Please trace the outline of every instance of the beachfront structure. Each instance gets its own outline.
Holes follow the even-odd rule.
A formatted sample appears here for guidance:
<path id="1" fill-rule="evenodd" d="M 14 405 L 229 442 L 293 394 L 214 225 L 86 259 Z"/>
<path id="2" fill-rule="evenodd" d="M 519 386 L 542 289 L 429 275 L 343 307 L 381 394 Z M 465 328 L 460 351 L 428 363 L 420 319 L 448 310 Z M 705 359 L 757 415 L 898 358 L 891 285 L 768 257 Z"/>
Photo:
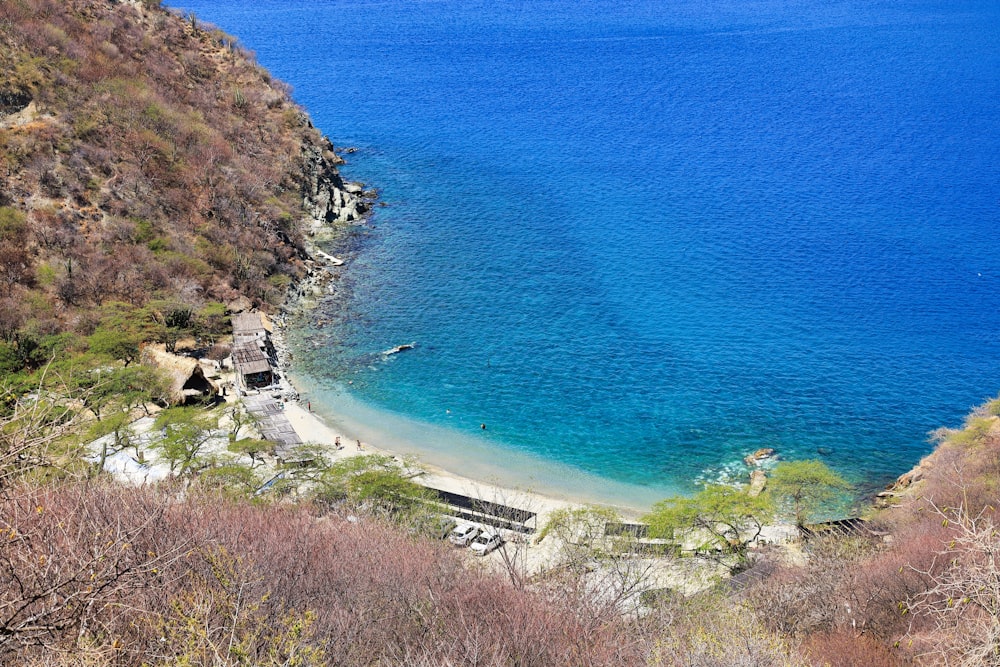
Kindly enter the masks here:
<path id="1" fill-rule="evenodd" d="M 275 379 L 272 366 L 262 350 L 254 343 L 244 343 L 233 346 L 232 357 L 238 383 L 244 390 L 255 389 L 272 385 Z"/>
<path id="2" fill-rule="evenodd" d="M 232 315 L 233 341 L 234 347 L 246 344 L 252 344 L 264 350 L 268 345 L 269 336 L 260 312 L 243 312 Z"/>
<path id="3" fill-rule="evenodd" d="M 461 519 L 527 534 L 534 533 L 537 529 L 537 513 L 514 507 L 432 487 L 428 487 L 436 494 L 438 500 L 447 507 L 447 512 Z"/>
<path id="4" fill-rule="evenodd" d="M 281 463 L 302 463 L 306 461 L 300 448 L 302 442 L 284 413 L 283 407 L 269 395 L 262 394 L 255 396 L 248 396 L 244 402 L 247 408 L 255 417 L 257 426 L 262 438 L 274 443 L 274 455 Z"/>
<path id="5" fill-rule="evenodd" d="M 182 405 L 213 400 L 218 393 L 217 387 L 206 377 L 200 364 L 196 359 L 168 353 L 162 344 L 144 346 L 141 356 L 141 363 L 163 370 L 169 378 L 168 399 L 172 405 Z"/>

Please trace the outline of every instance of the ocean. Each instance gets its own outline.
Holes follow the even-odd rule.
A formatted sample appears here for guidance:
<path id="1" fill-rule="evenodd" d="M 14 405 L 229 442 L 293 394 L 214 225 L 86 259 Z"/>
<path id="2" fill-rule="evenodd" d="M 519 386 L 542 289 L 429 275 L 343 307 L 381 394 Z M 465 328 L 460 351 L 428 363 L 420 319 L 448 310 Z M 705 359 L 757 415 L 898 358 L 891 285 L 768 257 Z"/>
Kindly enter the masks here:
<path id="1" fill-rule="evenodd" d="M 819 458 L 868 491 L 906 471 L 931 449 L 930 430 L 959 425 L 969 409 L 1000 391 L 1000 256 L 995 247 L 1000 209 L 1000 3 L 980 1 L 677 0 L 488 2 L 447 0 L 177 0 L 172 4 L 238 37 L 266 69 L 293 87 L 293 95 L 338 147 L 352 147 L 341 173 L 378 189 L 383 207 L 325 250 L 346 260 L 331 294 L 291 328 L 296 378 L 313 407 L 359 438 L 475 478 L 598 501 L 643 506 L 706 481 L 742 479 L 746 453 L 771 446 L 785 459 Z M 415 348 L 387 356 L 384 351 L 411 342 Z"/>

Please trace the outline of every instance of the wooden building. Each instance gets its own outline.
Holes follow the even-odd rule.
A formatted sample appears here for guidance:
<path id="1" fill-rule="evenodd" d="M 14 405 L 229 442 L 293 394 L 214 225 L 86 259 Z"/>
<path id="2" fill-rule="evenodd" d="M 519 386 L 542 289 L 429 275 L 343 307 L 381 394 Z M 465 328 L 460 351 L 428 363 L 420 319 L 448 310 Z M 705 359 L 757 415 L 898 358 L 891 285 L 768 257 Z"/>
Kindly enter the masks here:
<path id="1" fill-rule="evenodd" d="M 281 405 L 271 397 L 265 394 L 254 396 L 248 396 L 245 400 L 246 407 L 256 418 L 256 424 L 263 439 L 274 443 L 273 453 L 281 463 L 304 463 L 310 461 L 305 456 L 300 448 L 303 443 L 287 418 Z"/>
<path id="2" fill-rule="evenodd" d="M 269 340 L 269 335 L 262 316 L 260 312 L 242 312 L 232 316 L 233 339 L 234 347 L 246 344 L 253 344 L 261 348 L 266 348 Z"/>
<path id="3" fill-rule="evenodd" d="M 233 345 L 232 357 L 239 384 L 245 389 L 254 389 L 269 386 L 275 381 L 274 373 L 270 363 L 262 350 L 254 343 Z"/>

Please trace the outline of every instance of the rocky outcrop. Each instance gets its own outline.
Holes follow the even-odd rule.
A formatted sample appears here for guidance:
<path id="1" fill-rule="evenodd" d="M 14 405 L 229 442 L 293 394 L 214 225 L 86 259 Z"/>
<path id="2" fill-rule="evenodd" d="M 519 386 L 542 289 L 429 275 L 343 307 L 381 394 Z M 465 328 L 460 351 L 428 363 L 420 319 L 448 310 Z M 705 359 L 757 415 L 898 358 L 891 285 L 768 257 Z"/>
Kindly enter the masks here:
<path id="1" fill-rule="evenodd" d="M 899 476 L 895 482 L 890 485 L 884 490 L 876 494 L 875 505 L 881 508 L 890 507 L 896 504 L 898 498 L 909 493 L 918 482 L 922 481 L 928 472 L 934 467 L 937 450 L 925 457 L 911 470 Z"/>
<path id="2" fill-rule="evenodd" d="M 302 149 L 304 166 L 303 201 L 304 207 L 314 223 L 313 233 L 324 225 L 349 223 L 360 221 L 372 210 L 372 196 L 358 183 L 348 183 L 343 180 L 335 165 L 344 163 L 334 152 L 333 145 L 324 137 L 320 144 L 304 144 Z"/>
<path id="3" fill-rule="evenodd" d="M 752 467 L 761 465 L 761 464 L 776 457 L 776 451 L 772 448 L 761 448 L 743 458 L 745 463 L 745 464 Z"/>
<path id="4" fill-rule="evenodd" d="M 747 491 L 747 495 L 751 497 L 758 497 L 764 490 L 768 481 L 766 474 L 763 470 L 757 469 L 750 472 L 750 482 Z"/>
<path id="5" fill-rule="evenodd" d="M 30 94 L 23 91 L 13 90 L 0 90 L 0 129 L 20 126 L 32 122 L 38 115 L 38 109 Z"/>
<path id="6" fill-rule="evenodd" d="M 32 97 L 29 93 L 19 90 L 7 90 L 0 90 L 0 115 L 5 115 L 15 113 L 26 109 L 32 101 Z"/>

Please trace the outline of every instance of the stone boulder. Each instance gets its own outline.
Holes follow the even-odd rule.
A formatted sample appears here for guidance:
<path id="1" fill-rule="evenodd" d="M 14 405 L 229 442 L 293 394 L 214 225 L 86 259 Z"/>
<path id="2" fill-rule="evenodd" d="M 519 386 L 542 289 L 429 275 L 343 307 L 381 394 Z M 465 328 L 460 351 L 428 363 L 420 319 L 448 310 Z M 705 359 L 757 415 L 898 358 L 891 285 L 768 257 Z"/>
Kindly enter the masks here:
<path id="1" fill-rule="evenodd" d="M 752 467 L 761 465 L 765 461 L 775 458 L 776 454 L 776 450 L 772 448 L 761 448 L 750 454 L 745 457 L 744 461 L 747 465 Z"/>

